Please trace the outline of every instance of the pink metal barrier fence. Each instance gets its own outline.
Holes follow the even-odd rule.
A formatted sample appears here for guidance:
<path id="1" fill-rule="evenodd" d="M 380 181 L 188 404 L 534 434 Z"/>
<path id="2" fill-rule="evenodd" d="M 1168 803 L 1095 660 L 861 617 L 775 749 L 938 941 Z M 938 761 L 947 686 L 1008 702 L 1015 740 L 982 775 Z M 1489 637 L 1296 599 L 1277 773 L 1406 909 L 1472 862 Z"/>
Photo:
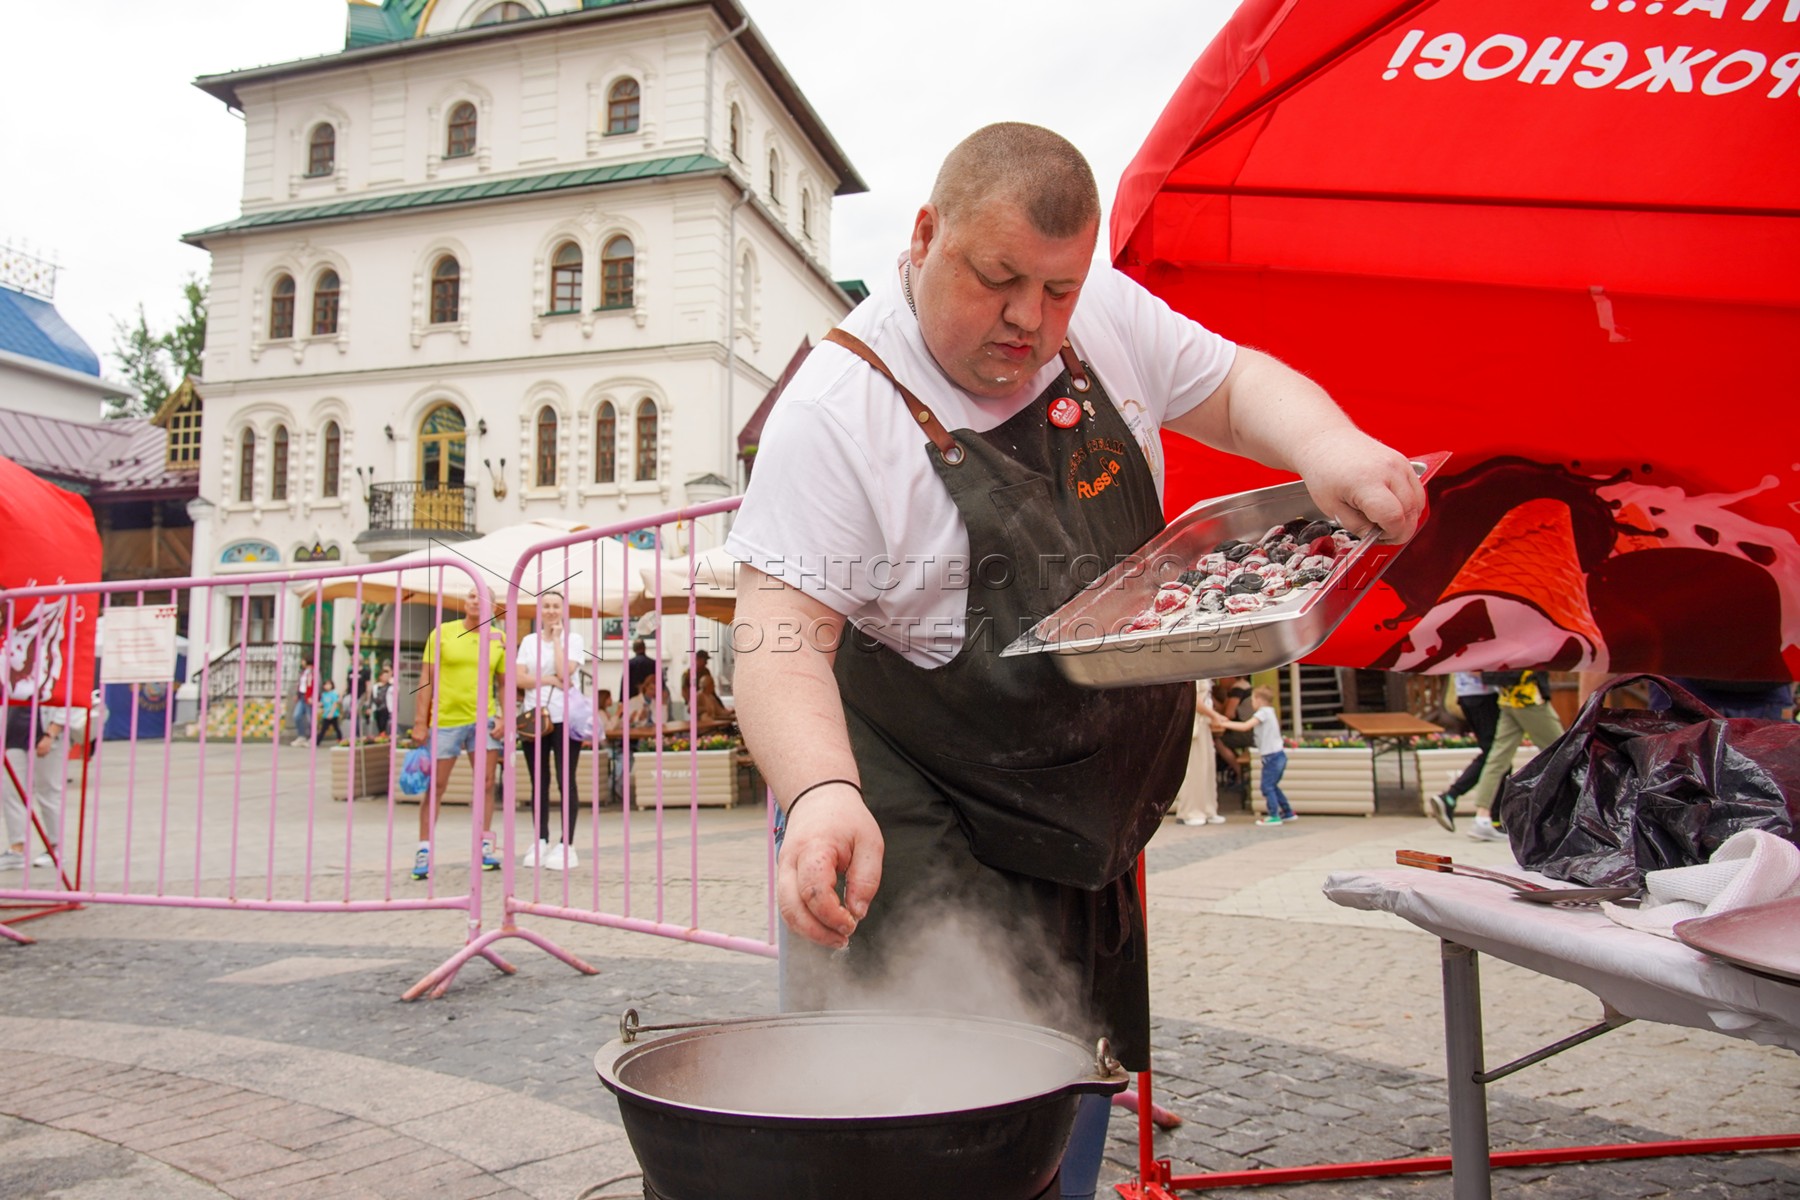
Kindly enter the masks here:
<path id="1" fill-rule="evenodd" d="M 775 953 L 773 801 L 761 790 L 745 816 L 709 815 L 702 839 L 700 739 L 691 716 L 698 711 L 700 672 L 691 672 L 685 702 L 690 719 L 685 727 L 668 719 L 662 667 L 667 654 L 661 619 L 647 637 L 656 663 L 646 736 L 579 737 L 566 720 L 555 732 L 536 772 L 521 779 L 518 756 L 509 752 L 502 763 L 505 824 L 501 927 L 482 934 L 413 990 L 443 990 L 463 963 L 507 937 L 524 937 L 583 972 L 593 968 L 515 922 L 523 914 L 633 931 L 774 958 Z M 640 520 L 581 531 L 533 546 L 514 567 L 505 598 L 505 641 L 515 653 L 530 626 L 520 611 L 552 589 L 564 595 L 585 648 L 579 691 L 598 715 L 601 692 L 613 693 L 621 710 L 630 702 L 629 617 L 648 612 L 686 618 L 687 646 L 697 646 L 700 612 L 695 590 L 664 594 L 664 544 L 670 530 L 738 507 L 733 498 Z M 561 839 L 566 814 L 548 817 L 553 795 L 559 808 L 570 801 L 552 791 L 551 757 L 558 753 L 576 760 L 567 770 L 581 813 L 574 842 L 563 850 L 561 867 L 547 868 L 543 852 L 527 854 L 545 828 Z M 509 652 L 504 689 L 505 724 L 515 740 L 520 709 L 519 656 Z M 619 620 L 620 661 L 610 664 L 595 652 L 608 640 L 607 618 Z M 639 550 L 621 539 L 633 533 L 647 538 L 650 547 Z M 686 577 L 694 579 L 696 557 L 690 538 Z M 714 907 L 702 914 L 701 878 Z M 682 776 L 687 784 L 670 795 L 669 777 Z M 647 847 L 638 845 L 647 818 L 651 829 Z"/>
<path id="2" fill-rule="evenodd" d="M 70 905 L 105 903 L 284 912 L 363 912 L 444 909 L 466 912 L 466 944 L 405 993 L 442 995 L 463 965 L 478 955 L 511 974 L 493 944 L 517 936 L 587 973 L 592 967 L 515 919 L 520 913 L 644 933 L 773 958 L 775 954 L 773 803 L 761 792 L 745 811 L 705 819 L 707 894 L 733 896 L 701 914 L 700 742 L 666 717 L 663 673 L 657 672 L 649 727 L 612 748 L 598 730 L 574 792 L 585 793 L 586 872 L 519 863 L 553 794 L 546 771 L 520 785 L 516 648 L 527 629 L 520 602 L 554 586 L 584 601 L 571 621 L 598 651 L 610 620 L 620 621 L 618 663 L 589 654 L 580 691 L 594 705 L 603 690 L 629 696 L 629 619 L 646 611 L 686 618 L 687 645 L 694 647 L 700 614 L 694 594 L 665 594 L 663 549 L 668 530 L 736 508 L 736 498 L 557 538 L 530 549 L 512 569 L 502 627 L 485 570 L 445 545 L 396 564 L 0 591 L 9 624 L 14 603 L 38 596 L 68 596 L 73 620 L 103 622 L 108 612 L 187 593 L 198 672 L 197 737 L 176 728 L 172 690 L 156 737 L 139 736 L 141 691 L 132 689 L 127 738 L 99 743 L 79 782 L 67 782 L 61 870 L 28 866 L 19 887 L 0 886 L 0 904 Z M 361 708 L 349 699 L 340 727 L 351 747 L 336 766 L 317 736 L 324 718 L 314 704 L 304 747 L 288 746 L 282 728 L 299 680 L 277 648 L 287 643 L 288 605 L 278 603 L 273 621 L 272 681 L 252 692 L 251 596 L 278 585 L 318 607 L 328 584 L 346 600 L 430 602 L 435 629 L 469 590 L 477 594 L 480 656 L 493 638 L 509 647 L 501 712 L 491 714 L 485 689 L 477 689 L 477 729 L 499 716 L 504 745 L 496 848 L 500 861 L 501 927 L 483 931 L 481 793 L 489 752 L 485 738 L 475 738 L 466 861 L 441 855 L 436 808 L 427 831 L 432 869 L 424 881 L 412 879 L 411 813 L 399 787 L 405 755 L 396 711 L 392 738 L 370 751 Z M 400 695 L 416 688 L 398 618 L 384 644 L 366 636 L 360 620 L 348 643 L 352 664 L 377 656 L 394 665 Z M 272 704 L 270 741 L 248 737 L 249 709 L 259 701 Z M 317 618 L 304 651 L 322 665 L 331 646 Z M 378 800 L 359 800 L 372 754 L 382 793 Z M 329 798 L 334 779 L 347 797 L 339 831 Z M 445 764 L 427 753 L 428 793 L 435 794 Z M 664 658 L 664 622 L 650 632 L 659 665 Z M 668 780 L 686 759 L 686 785 L 671 795 Z M 17 787 L 31 810 L 29 759 Z M 698 672 L 689 682 L 688 711 L 698 709 Z M 619 539 L 634 533 L 650 543 L 638 549 Z M 32 940 L 0 923 L 0 938 Z M 236 599 L 231 629 L 219 613 Z M 562 751 L 574 749 L 565 724 Z M 427 746 L 438 733 L 433 713 Z"/>
<path id="3" fill-rule="evenodd" d="M 196 740 L 177 740 L 173 687 L 166 698 L 159 738 L 139 737 L 141 689 L 131 691 L 128 735 L 123 741 L 99 742 L 73 796 L 65 780 L 60 861 L 50 868 L 35 868 L 29 841 L 20 885 L 0 887 L 0 902 L 54 905 L 99 903 L 284 912 L 371 912 L 438 909 L 466 912 L 469 941 L 480 935 L 481 917 L 479 804 L 471 804 L 468 859 L 448 864 L 439 853 L 438 812 L 426 831 L 434 868 L 424 881 L 411 878 L 413 837 L 397 830 L 402 755 L 389 740 L 383 758 L 389 785 L 380 803 L 357 802 L 359 754 L 352 748 L 344 765 L 346 800 L 340 821 L 327 809 L 333 772 L 327 747 L 319 745 L 320 707 L 314 703 L 304 749 L 285 745 L 282 727 L 298 682 L 278 650 L 286 641 L 287 605 L 275 605 L 273 679 L 265 694 L 251 694 L 248 671 L 260 648 L 251 643 L 250 598 L 269 585 L 295 589 L 316 602 L 327 579 L 342 582 L 360 606 L 366 592 L 397 587 L 397 569 L 380 564 L 198 579 L 175 579 L 0 590 L 8 629 L 19 601 L 40 597 L 69 597 L 72 619 L 102 627 L 109 612 L 144 607 L 150 594 L 189 597 L 189 631 L 206 661 L 197 674 L 199 702 Z M 492 590 L 463 562 L 434 564 L 433 625 L 443 622 L 444 594 L 477 593 L 481 653 L 494 637 Z M 399 621 L 386 647 L 365 641 L 360 621 L 349 643 L 352 664 L 382 650 L 397 669 L 403 663 Z M 271 703 L 271 740 L 266 744 L 245 736 L 254 705 Z M 341 727 L 354 748 L 365 735 L 358 706 L 351 702 Z M 235 636 L 227 636 L 214 597 L 238 599 Z M 29 756 L 23 779 L 0 781 L 0 787 L 17 787 L 35 821 Z M 310 661 L 325 662 L 324 621 L 313 621 Z M 208 652 L 231 642 L 236 662 L 220 669 Z M 488 750 L 477 738 L 473 777 L 483 779 Z M 435 789 L 440 764 L 426 754 L 428 786 Z M 488 721 L 488 696 L 478 693 L 478 727 Z M 505 972 L 513 969 L 485 947 L 477 951 Z M 0 935 L 22 943 L 32 940 L 0 924 Z M 212 732 L 214 716 L 225 716 L 226 735 Z M 74 694 L 54 698 L 59 705 L 75 705 Z"/>

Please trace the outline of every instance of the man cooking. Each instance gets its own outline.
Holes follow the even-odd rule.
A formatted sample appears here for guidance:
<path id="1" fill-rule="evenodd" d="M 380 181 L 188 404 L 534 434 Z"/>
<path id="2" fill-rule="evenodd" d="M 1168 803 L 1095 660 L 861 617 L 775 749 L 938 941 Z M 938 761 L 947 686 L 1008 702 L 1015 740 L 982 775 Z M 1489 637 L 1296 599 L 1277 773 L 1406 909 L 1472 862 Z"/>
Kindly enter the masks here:
<path id="1" fill-rule="evenodd" d="M 1067 140 L 1034 125 L 1002 124 L 978 130 L 950 153 L 914 223 L 909 251 L 800 369 L 769 419 L 753 480 L 727 546 L 741 561 L 737 682 L 740 726 L 786 814 L 776 891 L 787 931 L 782 978 L 790 1008 L 818 1007 L 833 976 L 872 976 L 911 911 L 951 896 L 1013 936 L 1041 933 L 1072 971 L 1087 1005 L 1128 1069 L 1147 1066 L 1149 1023 L 1143 916 L 1128 872 L 1180 786 L 1191 734 L 1191 684 L 1091 691 L 1068 684 L 1043 655 L 1001 659 L 1006 644 L 1162 528 L 1159 429 L 1165 426 L 1216 448 L 1301 474 L 1319 507 L 1352 531 L 1410 537 L 1424 496 L 1405 458 L 1358 431 L 1318 386 L 1261 352 L 1233 346 L 1109 269 L 1092 270 L 1100 206 L 1090 167 Z M 1092 1196 L 1107 1108 L 1085 1103 L 1062 1175 L 1063 1196 Z"/>

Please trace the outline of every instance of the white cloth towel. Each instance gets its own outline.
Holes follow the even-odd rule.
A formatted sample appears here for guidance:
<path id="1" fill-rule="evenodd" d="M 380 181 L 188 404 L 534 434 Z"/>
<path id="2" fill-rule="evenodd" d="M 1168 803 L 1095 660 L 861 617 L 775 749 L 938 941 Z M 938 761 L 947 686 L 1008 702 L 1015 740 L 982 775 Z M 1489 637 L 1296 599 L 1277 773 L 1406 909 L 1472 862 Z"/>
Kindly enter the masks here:
<path id="1" fill-rule="evenodd" d="M 1673 939 L 1675 922 L 1800 895 L 1800 846 L 1764 830 L 1740 831 L 1718 847 L 1707 864 L 1649 872 L 1645 876 L 1647 896 L 1637 909 L 1609 903 L 1601 905 L 1607 916 L 1617 924 Z"/>

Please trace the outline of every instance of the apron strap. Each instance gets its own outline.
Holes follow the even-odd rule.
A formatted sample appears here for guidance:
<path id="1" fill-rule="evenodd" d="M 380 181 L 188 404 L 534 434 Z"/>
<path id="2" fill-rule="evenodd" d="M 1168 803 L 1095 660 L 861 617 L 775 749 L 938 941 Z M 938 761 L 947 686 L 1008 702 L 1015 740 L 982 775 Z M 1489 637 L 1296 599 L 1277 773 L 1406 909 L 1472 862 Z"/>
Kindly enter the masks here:
<path id="1" fill-rule="evenodd" d="M 1060 357 L 1071 378 L 1072 389 L 1078 393 L 1086 393 L 1091 385 L 1084 366 L 1068 339 L 1065 339 L 1059 351 Z"/>
<path id="2" fill-rule="evenodd" d="M 964 461 L 965 453 L 962 448 L 944 427 L 933 412 L 908 389 L 898 381 L 880 357 L 864 342 L 841 328 L 834 327 L 824 335 L 823 340 L 837 344 L 861 358 L 889 381 L 899 392 L 906 403 L 910 412 L 937 448 L 944 462 L 950 465 L 957 465 Z"/>

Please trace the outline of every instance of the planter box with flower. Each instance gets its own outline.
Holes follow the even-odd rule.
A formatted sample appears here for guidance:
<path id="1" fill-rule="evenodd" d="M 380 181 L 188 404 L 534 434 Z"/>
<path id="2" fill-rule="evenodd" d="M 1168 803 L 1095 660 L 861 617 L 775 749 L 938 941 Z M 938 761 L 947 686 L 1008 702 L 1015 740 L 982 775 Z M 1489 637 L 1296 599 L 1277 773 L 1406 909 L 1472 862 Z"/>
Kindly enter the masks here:
<path id="1" fill-rule="evenodd" d="M 686 738 L 669 738 L 664 744 L 660 769 L 652 742 L 639 741 L 631 758 L 633 796 L 639 810 L 656 807 L 658 781 L 662 787 L 662 802 L 665 807 L 687 807 L 697 778 L 697 802 L 700 806 L 733 807 L 738 801 L 738 755 L 742 747 L 741 740 L 731 734 L 702 735 L 696 752 L 691 753 Z"/>
<path id="2" fill-rule="evenodd" d="M 1414 744 L 1417 767 L 1417 778 L 1421 780 L 1422 796 L 1440 795 L 1454 782 L 1479 752 L 1478 744 L 1472 736 L 1461 734 L 1446 734 L 1416 739 Z M 1537 748 L 1527 741 L 1514 756 L 1513 770 L 1518 770 L 1537 753 Z"/>
<path id="3" fill-rule="evenodd" d="M 350 797 L 386 796 L 389 784 L 389 754 L 392 743 L 386 738 L 364 738 L 356 746 L 340 745 L 331 748 L 328 755 L 331 795 L 334 800 L 344 800 Z"/>
<path id="4" fill-rule="evenodd" d="M 1351 815 L 1372 815 L 1376 809 L 1371 777 L 1371 757 L 1369 747 L 1356 736 L 1320 736 L 1286 740 L 1288 764 L 1280 785 L 1296 814 Z M 1260 793 L 1261 758 L 1252 755 L 1249 793 L 1256 812 L 1267 812 Z"/>

